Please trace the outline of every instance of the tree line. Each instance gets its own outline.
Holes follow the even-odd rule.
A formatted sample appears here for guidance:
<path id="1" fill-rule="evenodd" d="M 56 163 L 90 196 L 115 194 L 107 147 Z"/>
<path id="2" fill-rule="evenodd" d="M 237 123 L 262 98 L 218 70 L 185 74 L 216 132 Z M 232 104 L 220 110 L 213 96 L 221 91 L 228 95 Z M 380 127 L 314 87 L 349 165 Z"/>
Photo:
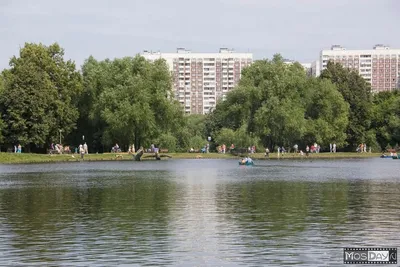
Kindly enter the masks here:
<path id="1" fill-rule="evenodd" d="M 359 143 L 365 143 L 377 150 L 398 146 L 400 139 L 400 95 L 398 91 L 372 94 L 369 84 L 357 73 L 330 62 L 319 78 L 308 77 L 300 63 L 285 64 L 281 56 L 277 55 L 271 60 L 257 60 L 249 67 L 243 70 L 242 77 L 237 87 L 228 93 L 225 101 L 218 102 L 214 110 L 206 115 L 185 115 L 172 90 L 172 78 L 166 62 L 162 59 L 150 62 L 139 56 L 116 59 L 97 60 L 91 56 L 84 62 L 79 72 L 73 61 L 64 59 L 64 50 L 56 43 L 46 46 L 42 44 L 27 43 L 20 50 L 19 56 L 11 57 L 8 68 L 0 74 L 0 142 L 2 150 L 21 144 L 26 152 L 45 152 L 51 143 L 61 143 L 76 147 L 86 141 L 91 152 L 107 152 L 116 142 L 125 150 L 131 145 L 148 147 L 152 144 L 174 151 L 187 151 L 191 148 L 201 149 L 211 136 L 210 149 L 222 144 L 246 147 L 253 145 L 272 149 L 277 146 L 291 147 L 296 143 L 301 147 L 315 142 L 326 148 L 332 143 L 347 151 L 354 151 Z"/>

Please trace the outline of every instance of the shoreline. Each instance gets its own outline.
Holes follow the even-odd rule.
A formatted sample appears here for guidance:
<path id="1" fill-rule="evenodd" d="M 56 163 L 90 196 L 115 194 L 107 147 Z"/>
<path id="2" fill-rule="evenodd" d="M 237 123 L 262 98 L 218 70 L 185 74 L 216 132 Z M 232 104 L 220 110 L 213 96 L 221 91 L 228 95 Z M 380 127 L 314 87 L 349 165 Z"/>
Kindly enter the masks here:
<path id="1" fill-rule="evenodd" d="M 60 155 L 17 153 L 8 153 L 2 152 L 0 155 L 0 164 L 29 164 L 36 163 L 69 162 L 79 162 L 84 161 L 88 162 L 105 161 L 133 161 L 133 154 L 123 153 L 115 153 L 89 154 L 85 155 L 83 161 L 79 154 L 64 154 Z M 300 156 L 299 154 L 289 153 L 282 155 L 278 158 L 277 153 L 271 153 L 269 158 L 266 158 L 264 153 L 258 153 L 250 154 L 250 157 L 254 160 L 275 160 L 279 159 L 284 160 L 294 160 L 317 159 L 345 159 L 378 158 L 382 153 L 367 153 L 345 152 L 332 153 L 328 152 L 321 153 L 314 153 L 307 156 L 306 155 Z M 189 159 L 239 159 L 242 157 L 229 154 L 209 153 L 160 153 L 171 156 L 171 158 L 163 158 L 160 160 Z M 152 161 L 156 159 L 152 157 L 146 158 L 146 156 L 155 155 L 152 153 L 145 153 L 142 158 L 142 161 Z"/>

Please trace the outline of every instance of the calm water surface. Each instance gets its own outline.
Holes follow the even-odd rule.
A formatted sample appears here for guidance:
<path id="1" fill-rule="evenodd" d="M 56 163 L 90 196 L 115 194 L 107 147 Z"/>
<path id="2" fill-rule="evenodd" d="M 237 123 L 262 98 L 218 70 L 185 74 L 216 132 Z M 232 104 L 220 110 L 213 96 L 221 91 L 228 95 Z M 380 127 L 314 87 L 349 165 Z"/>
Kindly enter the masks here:
<path id="1" fill-rule="evenodd" d="M 342 248 L 348 246 L 387 246 L 400 247 L 400 160 L 378 159 L 349 160 L 257 161 L 254 167 L 238 166 L 237 160 L 175 160 L 139 162 L 100 162 L 29 165 L 0 165 L 0 266 L 143 266 L 147 265 L 200 266 L 342 266 Z"/>

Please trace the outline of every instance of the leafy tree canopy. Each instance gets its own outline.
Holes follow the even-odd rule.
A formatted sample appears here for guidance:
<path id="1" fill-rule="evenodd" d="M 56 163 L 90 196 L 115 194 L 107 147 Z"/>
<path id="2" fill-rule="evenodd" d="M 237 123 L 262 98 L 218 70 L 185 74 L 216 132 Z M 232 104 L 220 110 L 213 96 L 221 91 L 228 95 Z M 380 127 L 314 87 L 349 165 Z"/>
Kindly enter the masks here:
<path id="1" fill-rule="evenodd" d="M 322 71 L 320 78 L 329 80 L 336 85 L 339 91 L 342 95 L 344 99 L 349 105 L 349 123 L 346 130 L 346 135 L 347 149 L 353 151 L 360 143 L 364 143 L 366 142 L 370 144 L 375 142 L 374 138 L 371 139 L 370 129 L 372 116 L 372 96 L 370 86 L 359 74 L 344 67 L 338 63 L 328 62 L 327 68 Z"/>
<path id="2" fill-rule="evenodd" d="M 3 70 L 4 88 L 0 104 L 0 108 L 3 115 L 4 123 L 8 126 L 5 132 L 7 143 L 20 143 L 29 150 L 31 146 L 40 147 L 58 139 L 60 129 L 64 135 L 69 134 L 76 126 L 76 121 L 79 115 L 77 101 L 82 89 L 81 76 L 76 70 L 73 61 L 64 61 L 64 50 L 56 43 L 49 46 L 27 43 L 20 50 L 19 57 L 13 56 L 10 61 L 10 69 Z"/>
<path id="3" fill-rule="evenodd" d="M 245 129 L 248 135 L 254 135 L 261 140 L 264 146 L 274 147 L 278 145 L 291 146 L 297 143 L 303 144 L 313 142 L 317 142 L 322 145 L 329 146 L 330 141 L 340 145 L 345 144 L 345 136 L 344 132 L 348 124 L 348 111 L 349 107 L 335 85 L 328 81 L 314 78 L 309 78 L 300 64 L 285 64 L 280 55 L 275 55 L 272 60 L 259 60 L 244 70 L 238 87 L 228 93 L 226 101 L 219 102 L 215 110 L 207 116 L 206 127 L 209 133 L 217 136 L 217 140 L 223 139 L 229 140 L 228 136 L 234 137 L 234 132 L 240 129 Z"/>

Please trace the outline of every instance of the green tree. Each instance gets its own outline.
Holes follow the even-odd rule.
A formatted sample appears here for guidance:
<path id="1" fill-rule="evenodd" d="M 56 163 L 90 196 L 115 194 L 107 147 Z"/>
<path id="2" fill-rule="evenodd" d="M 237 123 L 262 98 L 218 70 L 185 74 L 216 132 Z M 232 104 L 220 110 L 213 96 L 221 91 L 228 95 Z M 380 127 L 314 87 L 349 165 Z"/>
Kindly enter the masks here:
<path id="1" fill-rule="evenodd" d="M 172 87 L 170 74 L 165 61 L 161 59 L 151 63 L 138 55 L 134 58 L 128 57 L 111 61 L 107 60 L 99 63 L 92 58 L 85 62 L 84 68 L 84 82 L 89 88 L 85 89 L 89 97 L 83 101 L 91 99 L 94 103 L 85 114 L 89 114 L 87 120 L 98 126 L 97 136 L 101 136 L 101 143 L 108 145 L 117 142 L 125 147 L 132 143 L 137 147 L 150 145 L 162 134 L 174 133 L 185 124 L 182 108 L 176 100 L 172 99 Z"/>
<path id="2" fill-rule="evenodd" d="M 339 91 L 343 96 L 344 100 L 348 103 L 350 108 L 349 113 L 349 123 L 346 132 L 347 136 L 346 141 L 348 145 L 346 150 L 353 150 L 357 147 L 359 143 L 373 143 L 375 142 L 374 138 L 371 139 L 372 135 L 369 133 L 372 115 L 372 96 L 370 86 L 358 73 L 345 68 L 339 63 L 328 62 L 327 68 L 322 71 L 320 78 L 323 79 L 328 79 L 336 85 Z"/>
<path id="3" fill-rule="evenodd" d="M 393 147 L 400 143 L 400 91 L 394 91 L 392 92 L 381 92 L 374 95 L 373 104 L 373 118 L 371 128 L 375 130 L 376 138 L 381 150 L 384 150 L 388 144 Z"/>
<path id="4" fill-rule="evenodd" d="M 235 144 L 237 140 L 236 139 L 236 135 L 234 130 L 227 128 L 222 128 L 217 134 L 215 138 L 216 143 L 221 144 L 225 144 L 229 147 L 231 144 Z"/>
<path id="5" fill-rule="evenodd" d="M 196 150 L 201 149 L 206 143 L 206 139 L 204 137 L 197 135 L 195 136 L 190 137 L 189 142 L 189 146 L 190 148 L 194 148 Z"/>
<path id="6" fill-rule="evenodd" d="M 306 99 L 307 100 L 305 116 L 306 120 L 306 127 L 304 139 L 308 143 L 316 142 L 321 145 L 327 147 L 331 143 L 336 143 L 338 147 L 344 146 L 346 141 L 346 134 L 344 131 L 348 125 L 349 107 L 348 103 L 344 101 L 343 97 L 337 89 L 337 87 L 329 81 L 312 78 L 309 81 L 308 91 Z"/>
<path id="7" fill-rule="evenodd" d="M 246 124 L 242 124 L 242 126 L 238 129 L 234 130 L 227 128 L 223 128 L 216 134 L 215 139 L 214 137 L 215 141 L 218 145 L 226 144 L 228 148 L 231 144 L 233 144 L 238 148 L 246 148 L 254 145 L 258 147 L 260 142 L 259 143 L 259 138 L 251 133 L 247 132 L 247 128 Z"/>
<path id="8" fill-rule="evenodd" d="M 1 112 L 0 121 L 0 143 L 1 145 L 4 141 L 3 134 L 4 129 L 5 131 L 5 126 L 3 121 L 2 119 L 3 115 Z M 0 103 L 4 103 L 3 102 L 2 98 L 3 100 L 4 84 L 3 77 L 0 72 Z M 1 107 L 0 105 L 0 110 L 4 110 Z"/>
<path id="9" fill-rule="evenodd" d="M 168 149 L 169 152 L 175 152 L 177 148 L 177 141 L 176 137 L 168 133 L 166 133 L 160 135 L 155 143 L 162 149 Z"/>
<path id="10" fill-rule="evenodd" d="M 4 83 L 4 90 L 0 105 L 4 121 L 7 126 L 5 133 L 8 143 L 21 143 L 29 152 L 31 147 L 43 147 L 45 144 L 58 139 L 60 128 L 66 136 L 76 127 L 76 121 L 78 117 L 77 101 L 81 91 L 81 76 L 75 69 L 75 64 L 71 61 L 64 61 L 64 50 L 56 43 L 49 46 L 45 46 L 41 44 L 33 44 L 27 43 L 21 48 L 19 57 L 13 57 L 10 61 L 10 69 L 3 71 Z"/>
<path id="11" fill-rule="evenodd" d="M 277 146 L 291 146 L 295 143 L 305 144 L 312 142 L 317 142 L 321 144 L 328 144 L 333 141 L 343 145 L 345 136 L 344 132 L 347 126 L 348 106 L 335 86 L 330 82 L 308 77 L 301 64 L 285 64 L 280 55 L 275 55 L 272 60 L 260 60 L 244 70 L 238 86 L 228 93 L 226 100 L 218 103 L 214 111 L 207 116 L 205 125 L 207 133 L 217 137 L 217 141 L 226 140 L 227 128 L 234 132 L 245 129 L 246 135 L 250 136 L 252 132 L 264 145 L 271 148 Z M 243 142 L 236 139 L 237 144 Z"/>
<path id="12" fill-rule="evenodd" d="M 77 122 L 77 129 L 71 137 L 70 142 L 77 145 L 83 142 L 82 136 L 85 136 L 85 141 L 87 141 L 89 146 L 92 151 L 101 152 L 103 151 L 103 145 L 102 140 L 107 138 L 103 136 L 105 131 L 106 123 L 101 117 L 100 111 L 95 108 L 95 106 L 101 94 L 104 90 L 106 88 L 112 87 L 114 82 L 113 75 L 111 71 L 111 61 L 107 59 L 101 62 L 97 61 L 94 57 L 90 56 L 84 63 L 82 67 L 83 85 L 83 91 L 79 100 L 79 118 Z"/>
<path id="13" fill-rule="evenodd" d="M 185 115 L 182 124 L 178 127 L 172 129 L 172 133 L 177 139 L 177 150 L 182 152 L 187 151 L 191 148 L 195 148 L 198 149 L 204 146 L 206 140 L 204 128 L 205 126 L 205 116 L 201 114 L 192 114 L 190 115 Z"/>

